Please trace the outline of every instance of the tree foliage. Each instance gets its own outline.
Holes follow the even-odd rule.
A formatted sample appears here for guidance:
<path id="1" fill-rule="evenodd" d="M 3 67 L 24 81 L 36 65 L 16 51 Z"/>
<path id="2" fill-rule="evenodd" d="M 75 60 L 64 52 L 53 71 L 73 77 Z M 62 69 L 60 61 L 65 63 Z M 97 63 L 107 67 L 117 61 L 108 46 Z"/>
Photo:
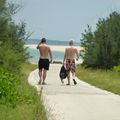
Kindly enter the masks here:
<path id="1" fill-rule="evenodd" d="M 19 6 L 12 3 L 7 3 L 6 0 L 1 0 L 0 3 L 0 66 L 11 71 L 12 72 L 19 72 L 20 66 L 22 62 L 26 61 L 26 60 L 28 57 L 28 53 L 27 53 L 25 48 L 24 47 L 25 41 L 26 39 L 25 34 L 26 36 L 25 28 L 25 24 L 26 23 L 22 22 L 18 25 L 16 25 L 12 18 L 13 15 L 18 11 L 20 7 Z"/>
<path id="2" fill-rule="evenodd" d="M 14 14 L 18 11 L 20 7 L 19 6 L 12 3 L 7 3 L 7 1 L 5 0 L 0 0 L 0 104 L 5 104 L 9 103 L 13 105 L 13 106 L 17 104 L 18 99 L 22 99 L 22 96 L 20 90 L 21 83 L 20 82 L 20 75 L 22 74 L 20 71 L 21 65 L 27 60 L 29 56 L 26 50 L 26 48 L 24 48 L 25 41 L 27 37 L 26 34 L 25 27 L 25 23 L 23 22 L 17 25 L 12 18 Z"/>
<path id="3" fill-rule="evenodd" d="M 87 30 L 84 31 L 86 32 L 82 34 L 81 45 L 81 46 L 85 48 L 85 53 L 83 57 L 84 61 L 83 65 L 84 64 L 87 67 L 91 67 L 102 68 L 109 69 L 116 65 L 118 65 L 120 61 L 120 48 L 119 50 L 120 42 L 120 14 L 117 12 L 113 12 L 105 19 L 99 19 L 97 24 L 96 25 L 96 29 L 93 33 L 89 24 Z"/>

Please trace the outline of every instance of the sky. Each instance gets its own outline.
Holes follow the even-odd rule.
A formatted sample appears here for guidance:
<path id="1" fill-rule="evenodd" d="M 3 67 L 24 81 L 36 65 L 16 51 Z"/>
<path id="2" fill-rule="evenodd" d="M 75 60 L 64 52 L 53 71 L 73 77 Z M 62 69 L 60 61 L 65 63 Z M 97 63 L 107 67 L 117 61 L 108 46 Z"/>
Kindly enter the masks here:
<path id="1" fill-rule="evenodd" d="M 116 11 L 120 12 L 120 0 L 7 0 L 13 2 L 16 4 L 20 4 L 21 8 L 21 9 L 13 18 L 17 24 L 23 21 L 26 23 L 26 31 L 31 33 L 33 34 L 29 37 L 32 38 L 38 39 L 44 37 L 48 39 L 55 40 L 68 40 L 71 38 L 76 39 L 74 40 L 79 41 L 81 38 L 81 33 L 84 33 L 84 31 L 87 27 L 87 24 L 91 26 L 94 31 L 97 22 L 99 18 L 106 18 L 111 12 Z"/>

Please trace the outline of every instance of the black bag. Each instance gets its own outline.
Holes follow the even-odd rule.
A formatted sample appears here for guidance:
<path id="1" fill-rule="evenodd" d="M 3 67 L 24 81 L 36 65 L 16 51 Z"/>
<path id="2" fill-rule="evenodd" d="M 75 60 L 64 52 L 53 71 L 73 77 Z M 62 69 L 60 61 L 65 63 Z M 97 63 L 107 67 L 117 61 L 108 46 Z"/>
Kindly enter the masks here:
<path id="1" fill-rule="evenodd" d="M 67 72 L 63 64 L 62 67 L 61 67 L 59 75 L 61 80 L 66 78 L 67 76 Z"/>

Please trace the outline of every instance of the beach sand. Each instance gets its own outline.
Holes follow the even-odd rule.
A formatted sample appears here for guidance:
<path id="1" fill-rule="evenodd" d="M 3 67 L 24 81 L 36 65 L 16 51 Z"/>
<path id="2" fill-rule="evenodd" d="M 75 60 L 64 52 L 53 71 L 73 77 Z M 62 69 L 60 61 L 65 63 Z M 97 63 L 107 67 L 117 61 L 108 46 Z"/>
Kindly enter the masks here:
<path id="1" fill-rule="evenodd" d="M 49 45 L 51 49 L 51 50 L 56 51 L 64 52 L 66 50 L 64 49 L 70 46 L 65 46 L 53 45 Z M 27 47 L 31 48 L 36 49 L 37 45 L 33 44 L 28 44 L 24 46 Z M 79 46 L 75 46 L 75 49 L 76 47 L 79 51 L 82 50 L 83 50 L 83 48 Z"/>

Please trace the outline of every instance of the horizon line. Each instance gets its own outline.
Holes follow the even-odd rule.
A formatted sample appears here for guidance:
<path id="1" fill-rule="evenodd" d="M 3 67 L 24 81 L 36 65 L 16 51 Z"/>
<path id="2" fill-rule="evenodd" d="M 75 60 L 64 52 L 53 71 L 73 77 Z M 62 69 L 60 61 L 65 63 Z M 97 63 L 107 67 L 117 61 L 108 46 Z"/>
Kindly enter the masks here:
<path id="1" fill-rule="evenodd" d="M 71 39 L 68 40 L 64 40 L 56 39 L 48 39 L 46 40 L 56 41 L 54 40 L 61 41 L 67 42 Z M 27 39 L 33 39 L 40 40 L 42 39 L 36 38 L 29 38 Z M 79 42 L 81 41 L 75 40 L 75 42 Z"/>

